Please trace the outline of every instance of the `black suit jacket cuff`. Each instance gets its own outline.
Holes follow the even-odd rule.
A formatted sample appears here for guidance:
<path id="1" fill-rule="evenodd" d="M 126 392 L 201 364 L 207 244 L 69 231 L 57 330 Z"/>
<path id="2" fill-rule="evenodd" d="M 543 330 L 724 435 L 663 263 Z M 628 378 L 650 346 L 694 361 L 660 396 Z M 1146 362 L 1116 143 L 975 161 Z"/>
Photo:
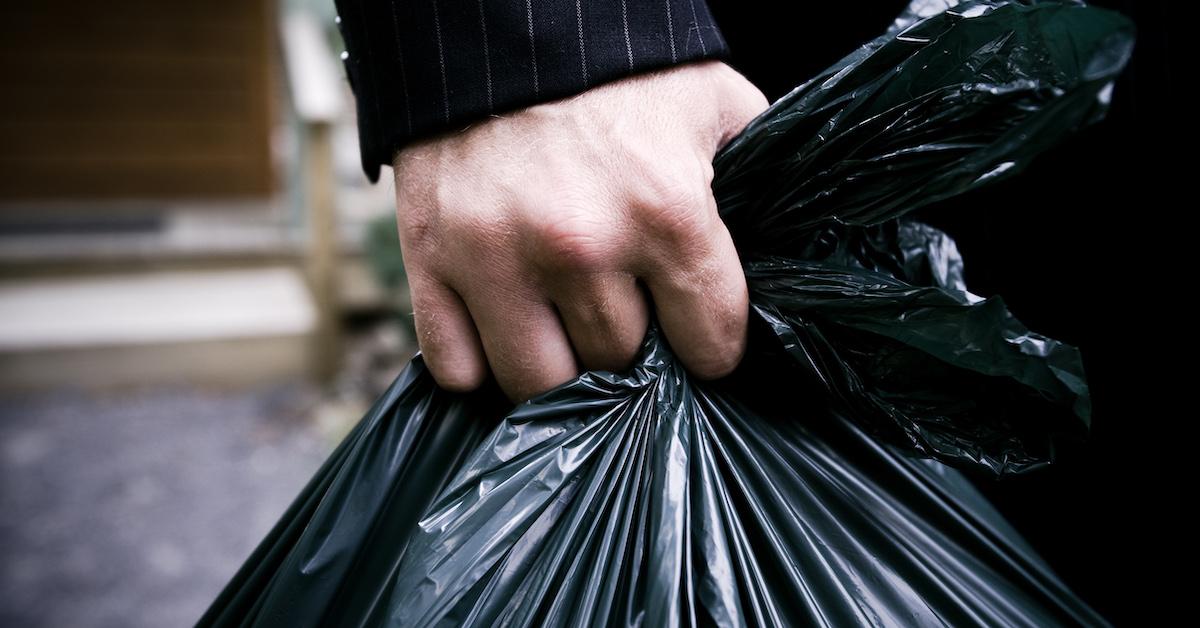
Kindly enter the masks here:
<path id="1" fill-rule="evenodd" d="M 488 115 L 577 94 L 593 86 L 633 74 L 706 58 L 728 59 L 728 48 L 703 0 L 605 1 L 581 0 L 336 0 L 340 27 L 347 49 L 343 57 L 347 75 L 356 96 L 362 167 L 372 182 L 378 180 L 381 165 L 390 165 L 397 150 L 413 140 L 463 126 Z"/>

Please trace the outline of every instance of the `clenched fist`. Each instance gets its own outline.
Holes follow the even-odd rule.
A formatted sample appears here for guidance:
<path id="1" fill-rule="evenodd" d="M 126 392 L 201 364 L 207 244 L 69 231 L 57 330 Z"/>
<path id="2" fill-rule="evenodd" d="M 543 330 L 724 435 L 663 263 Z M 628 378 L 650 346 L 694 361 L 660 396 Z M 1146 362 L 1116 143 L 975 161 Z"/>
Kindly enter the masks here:
<path id="1" fill-rule="evenodd" d="M 709 59 L 607 83 L 570 98 L 533 106 L 406 146 L 394 158 L 400 239 L 411 290 L 418 342 L 434 378 L 446 389 L 464 391 L 480 386 L 490 370 L 510 399 L 522 401 L 573 378 L 583 369 L 619 370 L 630 365 L 646 332 L 652 306 L 674 351 L 690 371 L 702 379 L 727 375 L 740 361 L 746 342 L 748 294 L 738 255 L 718 214 L 711 188 L 713 155 L 768 106 L 763 94 L 730 66 Z"/>

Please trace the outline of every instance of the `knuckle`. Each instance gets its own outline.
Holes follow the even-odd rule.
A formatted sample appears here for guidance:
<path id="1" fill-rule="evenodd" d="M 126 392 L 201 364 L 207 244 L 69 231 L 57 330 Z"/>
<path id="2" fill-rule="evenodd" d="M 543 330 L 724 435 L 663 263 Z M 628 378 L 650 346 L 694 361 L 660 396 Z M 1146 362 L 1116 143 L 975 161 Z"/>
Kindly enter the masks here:
<path id="1" fill-rule="evenodd" d="M 648 188 L 653 197 L 655 206 L 670 209 L 676 209 L 683 213 L 701 213 L 707 208 L 706 195 L 707 191 L 703 185 L 702 177 L 670 173 L 656 176 L 650 178 Z"/>
<path id="2" fill-rule="evenodd" d="M 448 279 L 470 277 L 487 270 L 507 268 L 505 262 L 513 256 L 512 233 L 501 211 L 479 211 L 471 209 L 449 209 L 429 218 L 419 218 L 410 228 L 417 233 L 408 235 L 406 245 L 409 249 L 404 260 Z"/>
<path id="3" fill-rule="evenodd" d="M 649 324 L 647 320 L 641 320 L 636 327 L 625 321 L 619 321 L 609 316 L 602 316 L 585 322 L 592 336 L 587 340 L 587 353 L 581 352 L 581 358 L 589 369 L 598 370 L 621 371 L 631 366 L 637 355 Z"/>
<path id="4" fill-rule="evenodd" d="M 430 361 L 429 366 L 435 380 L 441 388 L 453 392 L 470 392 L 480 387 L 484 382 L 486 375 L 482 370 L 459 364 L 446 364 L 445 361 L 439 362 Z"/>
<path id="5" fill-rule="evenodd" d="M 497 380 L 502 388 L 512 401 L 518 402 L 530 399 L 553 388 L 562 382 L 537 372 L 513 368 L 497 369 Z"/>
<path id="6" fill-rule="evenodd" d="M 695 374 L 706 379 L 722 378 L 732 372 L 740 362 L 745 352 L 747 339 L 748 307 L 744 302 L 738 299 L 730 299 L 712 314 L 707 342 L 702 343 L 703 350 L 693 355 L 691 367 Z"/>
<path id="7" fill-rule="evenodd" d="M 466 392 L 478 388 L 485 380 L 488 374 L 485 363 L 454 335 L 453 326 L 442 312 L 426 299 L 414 292 L 414 324 L 418 342 L 425 364 L 440 387 L 455 392 Z"/>
<path id="8" fill-rule="evenodd" d="M 601 345 L 601 349 L 593 359 L 596 364 L 589 364 L 588 367 L 595 370 L 621 371 L 630 367 L 637 356 L 639 345 L 635 342 L 614 342 Z"/>
<path id="9" fill-rule="evenodd" d="M 453 392 L 468 392 L 476 389 L 482 385 L 487 376 L 487 372 L 483 364 L 463 356 L 448 355 L 434 337 L 426 335 L 422 337 L 419 343 L 428 368 L 440 387 Z"/>
<path id="10" fill-rule="evenodd" d="M 437 185 L 433 190 L 415 190 L 410 194 L 397 196 L 397 218 L 402 245 L 424 255 L 436 258 L 450 253 L 450 249 L 463 245 L 473 250 L 492 251 L 497 240 L 504 237 L 506 221 L 505 217 L 506 205 L 502 198 L 498 198 L 485 191 L 477 191 L 471 194 Z"/>
<path id="11" fill-rule="evenodd" d="M 404 244 L 411 248 L 424 249 L 434 236 L 437 213 L 429 206 L 398 194 L 397 201 L 397 220 L 401 238 Z"/>
<path id="12" fill-rule="evenodd" d="M 600 224 L 584 212 L 567 208 L 560 216 L 541 221 L 534 230 L 542 265 L 554 271 L 589 274 L 599 272 L 607 268 L 614 252 L 608 235 L 613 226 Z"/>
<path id="13" fill-rule="evenodd" d="M 709 350 L 694 358 L 690 367 L 694 374 L 703 379 L 715 379 L 723 377 L 731 373 L 741 361 L 745 349 L 744 342 L 731 338 L 714 342 Z"/>
<path id="14" fill-rule="evenodd" d="M 708 210 L 708 190 L 698 183 L 675 180 L 652 183 L 649 197 L 639 203 L 641 224 L 646 233 L 656 240 L 678 246 L 687 246 L 695 243 L 707 235 L 712 225 Z"/>

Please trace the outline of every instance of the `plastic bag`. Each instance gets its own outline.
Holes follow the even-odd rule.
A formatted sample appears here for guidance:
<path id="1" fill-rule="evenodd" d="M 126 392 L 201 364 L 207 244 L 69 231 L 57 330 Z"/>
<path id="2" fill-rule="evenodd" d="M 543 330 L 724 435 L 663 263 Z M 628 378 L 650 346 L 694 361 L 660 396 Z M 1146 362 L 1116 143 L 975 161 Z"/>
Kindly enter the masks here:
<path id="1" fill-rule="evenodd" d="M 751 347 L 736 373 L 718 382 L 699 382 L 687 375 L 653 326 L 636 366 L 626 373 L 590 372 L 513 410 L 495 389 L 459 396 L 438 389 L 418 356 L 328 460 L 200 621 L 204 626 L 521 625 L 1036 625 L 1105 623 L 1066 588 L 955 467 L 997 475 L 1025 472 L 1052 461 L 1055 441 L 1085 436 L 1091 407 L 1077 350 L 1023 328 L 998 297 L 981 299 L 965 290 L 961 258 L 948 235 L 904 217 L 913 209 L 1017 172 L 1045 147 L 1104 114 L 1113 79 L 1129 58 L 1133 26 L 1118 14 L 1072 2 L 976 2 L 914 2 L 889 31 L 772 105 L 715 158 L 715 195 L 745 262 L 752 303 Z"/>

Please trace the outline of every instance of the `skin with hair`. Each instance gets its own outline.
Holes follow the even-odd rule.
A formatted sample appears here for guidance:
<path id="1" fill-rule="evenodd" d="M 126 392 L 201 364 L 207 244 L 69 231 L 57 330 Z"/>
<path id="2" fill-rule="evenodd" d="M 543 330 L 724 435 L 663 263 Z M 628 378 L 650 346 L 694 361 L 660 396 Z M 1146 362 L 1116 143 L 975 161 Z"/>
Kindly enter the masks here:
<path id="1" fill-rule="evenodd" d="M 394 164 L 400 239 L 411 290 L 418 341 L 432 374 L 442 387 L 461 392 L 479 387 L 491 373 L 512 401 L 522 401 L 574 378 L 582 370 L 620 370 L 630 365 L 642 343 L 652 307 L 670 344 L 690 373 L 709 380 L 732 372 L 744 353 L 749 309 L 745 279 L 731 237 L 719 218 L 711 188 L 713 155 L 768 106 L 764 95 L 739 73 L 720 61 L 706 60 L 615 80 L 569 98 L 538 104 L 410 144 L 397 153 Z"/>

